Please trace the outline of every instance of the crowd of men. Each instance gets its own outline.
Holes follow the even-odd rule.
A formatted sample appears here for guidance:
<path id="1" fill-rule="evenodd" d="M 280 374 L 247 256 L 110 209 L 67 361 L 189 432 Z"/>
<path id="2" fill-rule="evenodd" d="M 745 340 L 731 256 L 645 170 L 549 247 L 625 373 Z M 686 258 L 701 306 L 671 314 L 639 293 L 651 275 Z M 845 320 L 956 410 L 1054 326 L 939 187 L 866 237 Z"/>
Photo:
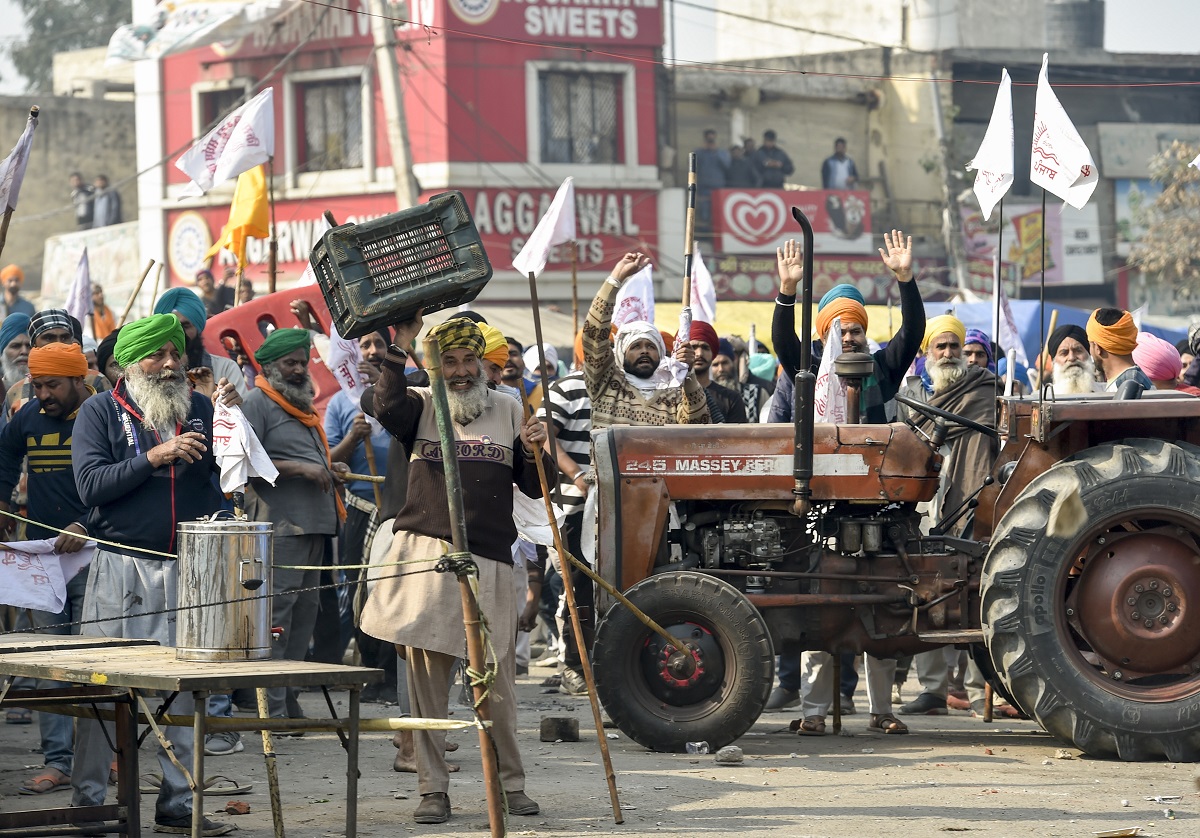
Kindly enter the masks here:
<path id="1" fill-rule="evenodd" d="M 237 405 L 280 474 L 274 484 L 254 478 L 247 488 L 245 513 L 273 528 L 272 625 L 283 629 L 275 657 L 341 662 L 352 639 L 364 663 L 396 672 L 397 687 L 376 695 L 422 717 L 444 717 L 465 641 L 456 580 L 446 573 L 365 574 L 365 564 L 436 563 L 451 538 L 441 446 L 427 374 L 409 355 L 424 330 L 421 315 L 359 338 L 362 399 L 337 394 L 321 416 L 314 406 L 313 339 L 321 324 L 300 300 L 290 304 L 301 326 L 270 330 L 249 360 L 209 353 L 202 338 L 210 317 L 233 305 L 229 276 L 218 287 L 204 271 L 195 288 L 171 288 L 155 302 L 154 314 L 117 328 L 98 288 L 89 330 L 101 341 L 91 345 L 82 324 L 63 309 L 38 310 L 20 295 L 20 268 L 0 270 L 7 314 L 0 325 L 0 364 L 5 392 L 0 435 L 0 512 L 21 512 L 25 539 L 50 538 L 63 555 L 103 538 L 90 565 L 69 581 L 63 612 L 25 615 L 38 631 L 174 640 L 176 525 L 229 507 L 219 487 L 212 435 L 214 404 Z M 553 345 L 526 347 L 473 312 L 460 312 L 428 332 L 438 343 L 462 477 L 468 541 L 496 663 L 490 694 L 501 781 L 510 814 L 535 815 L 516 738 L 515 678 L 531 666 L 529 636 L 540 614 L 556 644 L 545 659 L 559 664 L 552 683 L 569 696 L 586 692 L 579 649 L 592 641 L 594 590 L 583 574 L 572 574 L 584 637 L 576 637 L 555 590 L 556 563 L 520 525 L 522 504 L 542 495 L 536 460 L 556 484 L 567 548 L 580 559 L 594 485 L 589 432 L 619 423 L 638 426 L 792 421 L 792 380 L 801 361 L 801 341 L 811 339 L 814 374 L 828 354 L 868 352 L 875 365 L 858 407 L 865 422 L 930 422 L 924 415 L 897 408 L 897 393 L 992 426 L 998 352 L 989 337 L 948 314 L 927 319 L 912 268 L 911 238 L 891 230 L 879 255 L 898 283 L 902 326 L 881 346 L 868 339 L 866 302 L 855 286 L 838 285 L 820 297 L 813 336 L 796 335 L 795 305 L 805 279 L 799 247 L 791 241 L 777 253 L 779 288 L 771 330 L 776 354 L 696 320 L 687 336 L 671 335 L 644 321 L 612 322 L 620 289 L 649 262 L 641 253 L 625 253 L 596 293 L 567 365 Z M 1029 384 L 1065 397 L 1107 390 L 1125 400 L 1155 389 L 1198 395 L 1200 329 L 1180 348 L 1138 330 L 1129 312 L 1106 308 L 1095 311 L 1086 325 L 1057 328 Z M 45 767 L 26 780 L 24 794 L 70 789 L 74 806 L 100 805 L 111 781 L 111 752 L 101 722 L 39 713 Z M 857 677 L 852 659 L 835 685 L 829 654 L 783 656 L 768 710 L 803 707 L 794 727 L 801 735 L 822 735 L 835 688 L 851 713 Z M 413 815 L 418 823 L 442 823 L 450 817 L 448 743 L 443 732 L 397 733 L 394 770 L 417 772 L 421 799 Z M 922 695 L 897 709 L 901 715 L 945 713 L 950 706 L 982 712 L 983 676 L 936 651 L 915 659 Z M 949 434 L 941 487 L 928 519 L 937 520 L 980 486 L 998 453 L 991 439 L 958 427 Z M 909 732 L 892 708 L 898 700 L 897 662 L 864 657 L 871 729 L 891 735 Z M 191 794 L 182 771 L 161 751 L 155 830 L 170 833 L 190 832 Z M 187 766 L 193 746 L 215 756 L 245 750 L 239 733 L 216 733 L 194 744 L 190 728 L 169 728 L 175 758 Z M 267 696 L 272 718 L 303 717 L 296 691 L 277 689 Z M 210 715 L 257 709 L 252 695 L 213 696 Z M 819 407 L 819 422 L 844 417 L 844 392 Z M 205 818 L 203 835 L 224 835 L 232 827 Z M 0 513 L 0 535 L 16 535 L 17 519 Z M 13 709 L 5 721 L 29 724 L 29 712 Z M 369 472 L 383 476 L 382 484 L 346 477 Z M 965 668 L 963 693 L 950 675 Z M 173 711 L 192 712 L 182 694 Z M 558 440 L 552 460 L 547 425 Z"/>

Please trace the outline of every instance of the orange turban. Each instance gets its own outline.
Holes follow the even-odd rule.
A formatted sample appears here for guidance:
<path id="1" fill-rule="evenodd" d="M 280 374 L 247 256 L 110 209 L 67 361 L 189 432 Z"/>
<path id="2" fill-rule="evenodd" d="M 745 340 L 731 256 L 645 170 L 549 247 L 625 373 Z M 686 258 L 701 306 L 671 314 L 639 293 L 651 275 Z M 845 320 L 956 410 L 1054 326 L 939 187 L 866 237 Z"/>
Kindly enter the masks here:
<path id="1" fill-rule="evenodd" d="M 1115 324 L 1108 326 L 1101 324 L 1096 318 L 1095 310 L 1086 324 L 1086 333 L 1090 342 L 1115 355 L 1124 356 L 1131 355 L 1137 346 L 1138 329 L 1130 313 L 1124 311 L 1121 317 Z"/>
<path id="2" fill-rule="evenodd" d="M 31 378 L 52 377 L 84 378 L 88 372 L 87 362 L 79 345 L 75 344 L 52 343 L 42 347 L 35 347 L 30 350 L 28 358 L 28 367 Z"/>
<path id="3" fill-rule="evenodd" d="M 824 341 L 834 320 L 840 318 L 844 330 L 851 323 L 857 323 L 865 330 L 868 324 L 868 316 L 864 305 L 856 300 L 846 297 L 840 297 L 829 302 L 817 312 L 816 319 L 817 339 Z"/>
<path id="4" fill-rule="evenodd" d="M 23 285 L 25 279 L 25 275 L 22 269 L 17 264 L 9 264 L 0 270 L 0 282 L 6 282 L 13 277 L 17 278 L 18 282 Z"/>

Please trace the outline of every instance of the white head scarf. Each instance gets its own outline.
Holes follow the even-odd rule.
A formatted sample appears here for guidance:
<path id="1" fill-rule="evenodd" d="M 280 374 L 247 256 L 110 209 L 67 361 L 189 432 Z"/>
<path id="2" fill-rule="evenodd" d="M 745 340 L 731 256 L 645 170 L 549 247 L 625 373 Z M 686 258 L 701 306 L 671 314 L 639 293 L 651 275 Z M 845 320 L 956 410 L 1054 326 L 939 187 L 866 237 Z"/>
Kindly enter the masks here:
<path id="1" fill-rule="evenodd" d="M 618 365 L 624 370 L 625 356 L 627 349 L 638 340 L 648 339 L 655 343 L 660 356 L 659 366 L 649 378 L 641 378 L 627 371 L 623 371 L 627 381 L 644 394 L 680 386 L 687 375 L 687 366 L 668 356 L 661 333 L 654 325 L 646 321 L 630 321 L 619 328 L 615 337 L 614 351 Z"/>
<path id="2" fill-rule="evenodd" d="M 536 343 L 526 348 L 523 357 L 525 369 L 524 377 L 534 383 L 539 383 L 542 377 L 537 373 L 541 368 L 541 363 L 538 346 Z M 557 372 L 558 366 L 558 353 L 554 346 L 547 343 L 542 345 L 547 364 Z"/>

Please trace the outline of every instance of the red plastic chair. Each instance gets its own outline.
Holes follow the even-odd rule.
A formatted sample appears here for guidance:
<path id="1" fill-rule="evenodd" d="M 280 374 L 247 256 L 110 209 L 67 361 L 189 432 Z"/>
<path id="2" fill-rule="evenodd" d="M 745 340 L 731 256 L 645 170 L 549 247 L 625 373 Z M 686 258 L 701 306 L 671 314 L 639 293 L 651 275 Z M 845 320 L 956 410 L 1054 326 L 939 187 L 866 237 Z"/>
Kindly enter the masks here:
<path id="1" fill-rule="evenodd" d="M 229 355 L 228 338 L 236 341 L 253 363 L 253 355 L 265 340 L 264 327 L 269 324 L 277 328 L 301 326 L 290 307 L 292 301 L 302 299 L 308 302 L 314 317 L 321 325 L 325 333 L 329 333 L 331 316 L 318 286 L 308 285 L 258 297 L 212 317 L 208 320 L 203 334 L 205 346 L 211 354 Z M 323 418 L 326 406 L 330 398 L 340 390 L 339 385 L 317 354 L 314 349 L 309 367 L 315 390 L 314 407 Z"/>

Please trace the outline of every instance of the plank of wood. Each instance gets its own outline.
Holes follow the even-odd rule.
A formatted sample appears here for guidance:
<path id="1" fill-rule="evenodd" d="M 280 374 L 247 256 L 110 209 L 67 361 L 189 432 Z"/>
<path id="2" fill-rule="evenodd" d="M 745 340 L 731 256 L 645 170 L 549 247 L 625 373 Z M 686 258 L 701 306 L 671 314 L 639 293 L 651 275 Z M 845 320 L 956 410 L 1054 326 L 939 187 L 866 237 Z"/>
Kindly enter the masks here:
<path id="1" fill-rule="evenodd" d="M 0 652 L 0 674 L 41 678 L 77 683 L 146 689 L 181 691 L 226 691 L 246 687 L 307 686 L 324 685 L 337 689 L 383 681 L 384 673 L 378 669 L 284 660 L 233 662 L 198 662 L 177 660 L 174 648 L 158 646 L 134 646 L 117 648 L 93 648 L 77 650 L 33 651 L 16 654 Z"/>
<path id="2" fill-rule="evenodd" d="M 132 638 L 112 638 L 96 636 L 43 634 L 22 632 L 5 635 L 0 635 L 0 654 L 7 654 L 34 651 L 46 651 L 126 646 L 160 645 L 155 640 Z"/>

